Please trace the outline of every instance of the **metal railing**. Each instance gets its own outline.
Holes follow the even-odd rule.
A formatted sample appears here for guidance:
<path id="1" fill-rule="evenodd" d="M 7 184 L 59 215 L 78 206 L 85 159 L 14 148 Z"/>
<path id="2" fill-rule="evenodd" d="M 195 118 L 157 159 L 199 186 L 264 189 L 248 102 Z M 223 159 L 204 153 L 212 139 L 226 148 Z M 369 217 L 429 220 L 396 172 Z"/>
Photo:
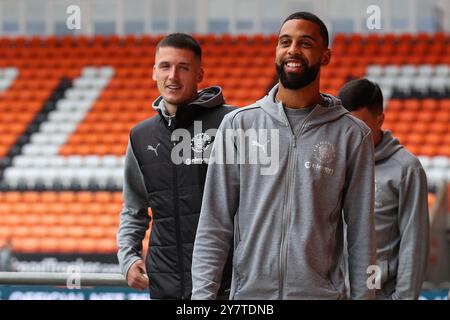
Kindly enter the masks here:
<path id="1" fill-rule="evenodd" d="M 38 285 L 61 286 L 65 286 L 74 288 L 103 286 L 104 287 L 128 287 L 127 282 L 121 274 L 84 273 L 63 273 L 41 272 L 0 272 L 0 285 Z"/>

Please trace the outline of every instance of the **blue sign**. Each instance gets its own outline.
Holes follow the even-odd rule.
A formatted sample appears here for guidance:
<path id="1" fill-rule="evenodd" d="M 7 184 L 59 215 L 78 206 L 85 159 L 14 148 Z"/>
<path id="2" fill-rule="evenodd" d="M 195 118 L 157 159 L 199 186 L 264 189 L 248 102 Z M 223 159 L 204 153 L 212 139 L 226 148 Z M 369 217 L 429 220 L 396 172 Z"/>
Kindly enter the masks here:
<path id="1" fill-rule="evenodd" d="M 38 286 L 0 286 L 0 300 L 149 300 L 149 295 L 148 291 L 139 291 L 128 288 L 119 288 L 99 287 L 91 288 L 73 289 L 71 290 L 64 287 Z"/>

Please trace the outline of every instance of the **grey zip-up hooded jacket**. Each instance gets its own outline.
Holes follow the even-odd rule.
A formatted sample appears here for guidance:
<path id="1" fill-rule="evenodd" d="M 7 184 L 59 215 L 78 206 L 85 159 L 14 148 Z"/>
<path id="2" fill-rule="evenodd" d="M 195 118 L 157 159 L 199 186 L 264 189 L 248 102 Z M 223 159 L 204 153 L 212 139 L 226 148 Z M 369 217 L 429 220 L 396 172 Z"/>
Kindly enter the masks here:
<path id="1" fill-rule="evenodd" d="M 426 175 L 418 159 L 413 155 L 404 149 L 397 139 L 393 137 L 390 131 L 384 131 L 382 139 L 375 149 L 375 173 L 376 179 L 375 208 L 377 250 L 377 264 L 381 269 L 381 290 L 377 290 L 377 299 L 418 299 L 426 271 L 429 247 L 429 229 L 428 196 Z"/>
<path id="2" fill-rule="evenodd" d="M 369 290 L 366 282 L 368 278 L 367 268 L 375 263 L 375 236 L 373 206 L 374 196 L 374 151 L 370 129 L 362 122 L 352 116 L 341 106 L 340 101 L 330 95 L 321 95 L 328 106 L 317 105 L 296 132 L 292 132 L 281 103 L 276 103 L 274 98 L 279 86 L 275 86 L 266 97 L 249 106 L 235 111 L 225 116 L 216 138 L 208 171 L 199 224 L 194 249 L 192 270 L 193 290 L 192 299 L 214 299 L 220 282 L 220 276 L 233 235 L 234 237 L 233 275 L 230 299 L 346 299 L 346 291 L 340 266 L 343 248 L 343 225 L 341 209 L 348 226 L 351 296 L 356 299 L 370 299 L 374 297 L 374 290 Z M 257 152 L 263 161 L 252 164 L 251 159 Z M 227 138 L 229 132 L 241 132 L 241 128 L 245 134 Z M 246 152 L 247 147 L 253 147 L 253 152 Z M 256 136 L 251 131 L 261 129 Z M 271 162 L 265 158 L 270 154 Z"/>

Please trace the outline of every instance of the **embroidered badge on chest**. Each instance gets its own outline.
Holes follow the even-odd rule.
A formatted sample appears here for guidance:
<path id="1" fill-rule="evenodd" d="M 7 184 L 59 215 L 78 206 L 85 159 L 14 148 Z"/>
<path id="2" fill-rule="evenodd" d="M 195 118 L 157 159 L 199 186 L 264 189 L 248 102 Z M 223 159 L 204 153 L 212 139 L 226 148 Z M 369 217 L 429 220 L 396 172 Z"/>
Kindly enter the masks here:
<path id="1" fill-rule="evenodd" d="M 315 145 L 313 149 L 313 156 L 315 160 L 324 165 L 330 164 L 335 158 L 335 151 L 333 146 L 330 142 L 326 141 L 321 141 L 321 142 Z"/>
<path id="2" fill-rule="evenodd" d="M 312 161 L 306 161 L 304 165 L 306 169 L 311 169 L 318 172 L 331 176 L 334 174 L 334 168 L 330 167 L 335 159 L 336 155 L 334 146 L 328 141 L 322 141 L 313 146 L 313 150 Z"/>
<path id="3" fill-rule="evenodd" d="M 192 150 L 197 153 L 201 153 L 208 149 L 211 144 L 212 140 L 210 136 L 204 133 L 199 133 L 194 136 L 191 140 L 191 142 Z"/>

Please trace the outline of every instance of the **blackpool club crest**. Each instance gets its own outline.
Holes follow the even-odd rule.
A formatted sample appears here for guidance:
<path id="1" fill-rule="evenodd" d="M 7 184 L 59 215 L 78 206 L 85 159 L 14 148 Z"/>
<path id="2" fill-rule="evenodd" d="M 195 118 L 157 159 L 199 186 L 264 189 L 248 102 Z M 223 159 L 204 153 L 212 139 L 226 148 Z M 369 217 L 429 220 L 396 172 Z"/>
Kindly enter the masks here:
<path id="1" fill-rule="evenodd" d="M 315 145 L 313 149 L 313 155 L 314 159 L 318 161 L 320 164 L 327 165 L 331 163 L 335 158 L 335 151 L 334 147 L 330 142 L 326 141 L 321 141 L 321 142 Z"/>
<path id="2" fill-rule="evenodd" d="M 191 147 L 193 151 L 197 153 L 201 153 L 208 149 L 212 142 L 212 140 L 210 136 L 204 133 L 199 133 L 194 136 L 191 140 Z"/>

